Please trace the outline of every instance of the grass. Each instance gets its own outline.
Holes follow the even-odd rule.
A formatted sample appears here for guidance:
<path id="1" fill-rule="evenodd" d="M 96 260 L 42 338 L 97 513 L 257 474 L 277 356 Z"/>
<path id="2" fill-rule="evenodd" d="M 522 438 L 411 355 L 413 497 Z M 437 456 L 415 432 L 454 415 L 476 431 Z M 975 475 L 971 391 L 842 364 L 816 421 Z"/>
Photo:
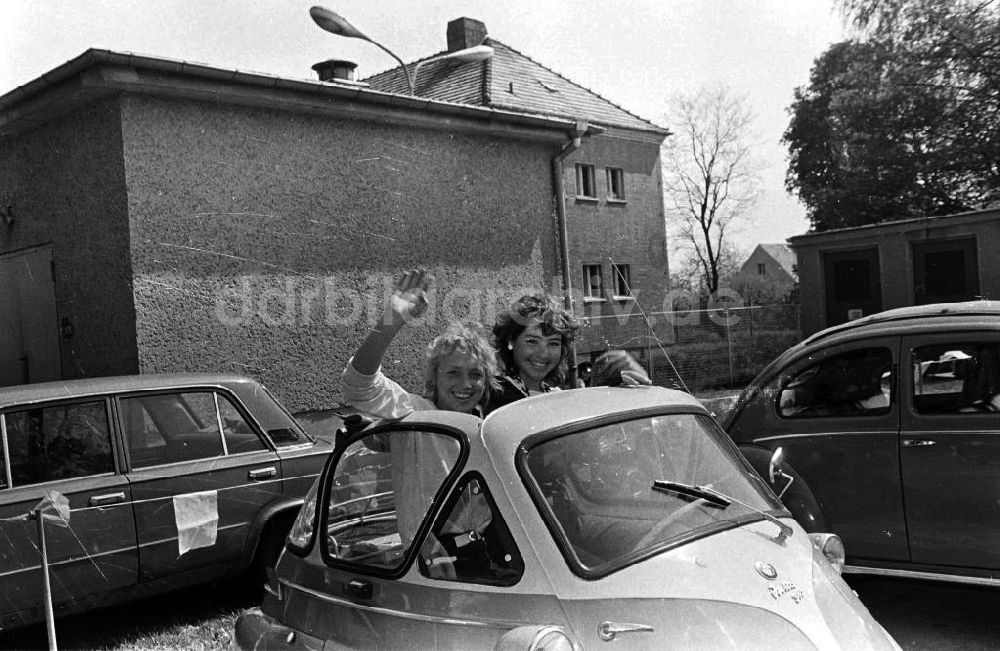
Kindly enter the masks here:
<path id="1" fill-rule="evenodd" d="M 62 618 L 56 619 L 56 636 L 59 649 L 81 649 L 107 651 L 168 651 L 181 650 L 200 651 L 231 650 L 235 621 L 241 611 L 258 603 L 242 581 L 235 580 L 196 587 L 157 597 Z M 46 628 L 40 625 L 0 635 L 0 649 L 48 649 Z"/>

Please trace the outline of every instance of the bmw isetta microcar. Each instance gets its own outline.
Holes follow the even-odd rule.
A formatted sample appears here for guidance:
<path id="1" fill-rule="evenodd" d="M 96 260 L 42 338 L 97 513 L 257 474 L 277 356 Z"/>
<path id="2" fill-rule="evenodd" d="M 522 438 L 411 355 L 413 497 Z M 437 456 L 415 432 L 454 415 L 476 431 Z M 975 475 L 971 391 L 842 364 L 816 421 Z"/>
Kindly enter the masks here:
<path id="1" fill-rule="evenodd" d="M 836 566 L 844 556 L 835 536 L 805 533 L 699 402 L 687 394 L 658 387 L 601 388 L 556 391 L 515 402 L 482 419 L 450 411 L 418 412 L 396 421 L 381 421 L 342 437 L 295 522 L 260 607 L 243 612 L 236 625 L 236 641 L 242 649 L 437 648 L 456 649 L 897 649 L 896 644 L 839 576 Z"/>

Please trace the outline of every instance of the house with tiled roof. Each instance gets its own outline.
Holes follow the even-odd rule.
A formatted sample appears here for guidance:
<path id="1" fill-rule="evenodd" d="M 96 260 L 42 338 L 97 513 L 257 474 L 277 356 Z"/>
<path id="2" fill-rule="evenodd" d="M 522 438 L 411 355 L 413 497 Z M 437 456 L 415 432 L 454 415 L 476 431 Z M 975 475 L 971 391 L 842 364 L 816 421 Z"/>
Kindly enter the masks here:
<path id="1" fill-rule="evenodd" d="M 586 323 L 576 351 L 581 359 L 592 358 L 608 348 L 624 348 L 646 361 L 660 346 L 673 341 L 673 331 L 665 319 L 648 318 L 663 308 L 670 287 L 659 153 L 662 142 L 670 132 L 570 80 L 505 43 L 489 37 L 482 21 L 461 17 L 447 24 L 447 50 L 408 65 L 416 96 L 578 121 L 580 138 L 571 141 L 553 161 L 555 227 L 561 231 L 561 290 L 568 290 L 575 313 Z M 363 80 L 373 89 L 402 94 L 409 92 L 406 71 L 397 67 Z M 467 62 L 439 57 L 482 45 L 492 47 L 493 55 L 485 61 Z"/>
<path id="2" fill-rule="evenodd" d="M 779 301 L 788 295 L 797 283 L 796 258 L 790 247 L 782 243 L 761 243 L 756 246 L 752 252 L 734 275 L 731 284 L 742 296 L 745 302 L 756 304 Z"/>

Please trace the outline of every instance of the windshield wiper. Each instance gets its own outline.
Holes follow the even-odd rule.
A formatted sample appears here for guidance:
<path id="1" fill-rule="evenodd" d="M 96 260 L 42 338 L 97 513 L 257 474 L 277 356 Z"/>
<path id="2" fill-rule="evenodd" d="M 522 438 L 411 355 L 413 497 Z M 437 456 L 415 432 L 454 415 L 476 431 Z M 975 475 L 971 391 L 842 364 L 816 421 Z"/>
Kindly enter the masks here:
<path id="1" fill-rule="evenodd" d="M 664 492 L 674 492 L 692 497 L 703 499 L 711 505 L 724 509 L 734 502 L 758 514 L 779 528 L 779 535 L 773 539 L 777 544 L 783 545 L 785 540 L 793 534 L 793 529 L 787 524 L 781 521 L 773 515 L 717 490 L 713 487 L 705 485 L 695 485 L 664 480 L 655 480 L 652 488 Z"/>
<path id="2" fill-rule="evenodd" d="M 695 498 L 703 499 L 711 505 L 724 509 L 730 505 L 732 501 L 709 487 L 664 480 L 656 480 L 653 484 L 653 489 L 665 492 L 673 492 Z"/>

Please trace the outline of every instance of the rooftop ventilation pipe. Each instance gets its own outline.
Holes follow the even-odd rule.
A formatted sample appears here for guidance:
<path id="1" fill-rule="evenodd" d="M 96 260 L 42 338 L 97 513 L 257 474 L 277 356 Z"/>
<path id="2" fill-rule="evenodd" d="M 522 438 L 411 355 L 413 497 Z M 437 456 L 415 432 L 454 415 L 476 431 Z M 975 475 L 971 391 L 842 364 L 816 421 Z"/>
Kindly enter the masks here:
<path id="1" fill-rule="evenodd" d="M 354 62 L 345 60 L 331 59 L 314 64 L 312 68 L 317 74 L 320 81 L 327 82 L 338 82 L 357 83 L 355 79 L 355 70 L 357 66 Z"/>

